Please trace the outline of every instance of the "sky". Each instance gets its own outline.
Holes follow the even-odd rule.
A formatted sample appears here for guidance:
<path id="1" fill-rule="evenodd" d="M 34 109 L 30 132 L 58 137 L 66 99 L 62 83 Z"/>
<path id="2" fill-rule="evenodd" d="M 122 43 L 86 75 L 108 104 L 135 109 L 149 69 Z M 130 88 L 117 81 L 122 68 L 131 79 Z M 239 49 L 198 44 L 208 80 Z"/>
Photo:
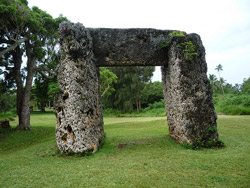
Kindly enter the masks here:
<path id="1" fill-rule="evenodd" d="M 208 74 L 215 74 L 218 78 L 218 74 L 215 69 L 218 64 L 223 65 L 223 70 L 220 75 L 225 79 L 227 83 L 235 84 L 237 83 L 241 84 L 244 78 L 250 78 L 250 0 L 159 0 L 69 0 L 44 0 L 40 1 L 36 0 L 28 0 L 30 7 L 36 6 L 50 14 L 55 18 L 62 14 L 68 18 L 71 22 L 80 22 L 86 27 L 90 27 L 97 28 L 101 27 L 108 28 L 147 28 L 179 30 L 189 33 L 196 33 L 200 35 L 206 50 L 206 59 L 208 66 Z M 161 80 L 160 67 L 156 67 L 156 70 L 152 79 L 154 81 Z"/>

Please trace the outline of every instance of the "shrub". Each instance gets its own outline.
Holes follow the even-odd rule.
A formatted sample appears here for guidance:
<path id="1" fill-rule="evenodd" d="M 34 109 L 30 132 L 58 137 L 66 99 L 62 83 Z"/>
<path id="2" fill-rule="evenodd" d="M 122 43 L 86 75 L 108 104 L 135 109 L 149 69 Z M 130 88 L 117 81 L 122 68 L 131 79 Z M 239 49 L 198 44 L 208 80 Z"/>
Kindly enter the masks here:
<path id="1" fill-rule="evenodd" d="M 6 112 L 8 113 L 1 113 L 0 116 L 0 120 L 14 121 L 16 119 L 13 119 L 17 116 L 16 115 L 10 112 Z"/>
<path id="2" fill-rule="evenodd" d="M 215 108 L 217 113 L 222 113 L 232 115 L 250 115 L 250 96 L 245 94 L 236 95 L 228 94 L 224 96 L 220 95 L 214 95 Z"/>
<path id="3" fill-rule="evenodd" d="M 164 99 L 163 99 L 158 102 L 156 102 L 148 105 L 150 106 L 144 109 L 146 110 L 153 109 L 161 108 L 165 108 Z"/>
<path id="4" fill-rule="evenodd" d="M 2 94 L 1 92 L 0 99 L 0 113 L 4 113 L 9 111 L 16 106 L 16 96 L 9 93 L 4 93 Z"/>
<path id="5" fill-rule="evenodd" d="M 106 117 L 115 117 L 113 116 L 117 117 L 121 115 L 121 111 L 114 109 L 108 108 L 103 110 L 103 115 Z"/>
<path id="6" fill-rule="evenodd" d="M 176 37 L 185 37 L 185 33 L 181 31 L 173 31 L 173 32 L 169 34 L 169 36 Z"/>
<path id="7" fill-rule="evenodd" d="M 223 113 L 230 115 L 250 115 L 250 108 L 248 107 L 237 105 L 239 106 L 235 105 L 231 105 L 224 107 L 222 110 Z"/>

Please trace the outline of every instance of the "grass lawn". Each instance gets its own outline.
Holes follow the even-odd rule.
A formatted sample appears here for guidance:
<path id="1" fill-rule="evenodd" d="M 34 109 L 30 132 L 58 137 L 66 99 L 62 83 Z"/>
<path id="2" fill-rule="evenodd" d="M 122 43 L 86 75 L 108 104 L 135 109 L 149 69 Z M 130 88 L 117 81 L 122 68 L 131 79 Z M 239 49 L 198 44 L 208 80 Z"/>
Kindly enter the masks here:
<path id="1" fill-rule="evenodd" d="M 218 123 L 218 127 L 220 138 L 227 146 L 223 149 L 213 149 L 191 150 L 186 149 L 169 137 L 166 119 L 161 117 L 125 118 L 104 118 L 105 124 L 106 142 L 103 148 L 94 155 L 84 157 L 74 156 L 66 156 L 55 155 L 56 148 L 55 137 L 55 116 L 51 113 L 33 113 L 31 117 L 32 130 L 27 132 L 19 131 L 7 131 L 0 133 L 0 187 L 11 188 L 9 187 L 25 188 L 32 187 L 36 188 L 43 187 L 67 188 L 84 187 L 92 188 L 96 187 L 103 188 L 146 188 L 153 187 L 157 188 L 176 187 L 250 187 L 250 116 L 219 116 Z M 17 122 L 12 122 L 12 127 L 16 126 Z"/>

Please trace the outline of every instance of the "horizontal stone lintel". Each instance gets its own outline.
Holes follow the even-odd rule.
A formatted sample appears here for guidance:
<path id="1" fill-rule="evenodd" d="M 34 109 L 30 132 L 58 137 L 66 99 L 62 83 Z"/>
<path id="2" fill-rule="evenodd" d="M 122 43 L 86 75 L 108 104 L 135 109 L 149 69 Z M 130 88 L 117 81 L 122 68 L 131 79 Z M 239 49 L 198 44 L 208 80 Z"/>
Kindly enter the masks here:
<path id="1" fill-rule="evenodd" d="M 95 60 L 95 62 L 98 67 L 119 66 L 163 66 L 167 64 L 167 58 L 168 54 L 165 48 L 161 48 L 162 43 L 166 41 L 169 37 L 169 34 L 174 30 L 168 30 L 146 29 L 140 28 L 128 29 L 124 29 L 92 28 L 85 28 L 89 30 L 93 41 L 93 49 Z"/>

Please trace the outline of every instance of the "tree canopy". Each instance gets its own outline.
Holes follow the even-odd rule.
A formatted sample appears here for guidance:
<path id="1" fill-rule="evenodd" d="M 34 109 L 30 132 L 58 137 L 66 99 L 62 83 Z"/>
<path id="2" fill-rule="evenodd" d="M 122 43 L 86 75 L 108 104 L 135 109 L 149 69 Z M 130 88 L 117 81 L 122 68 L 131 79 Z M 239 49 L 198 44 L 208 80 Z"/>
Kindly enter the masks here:
<path id="1" fill-rule="evenodd" d="M 241 89 L 243 93 L 250 94 L 250 76 L 248 79 L 244 79 L 243 82 Z"/>
<path id="2" fill-rule="evenodd" d="M 150 82 L 150 80 L 152 76 L 155 69 L 154 67 L 141 67 L 137 66 L 139 67 L 113 67 L 109 69 L 116 74 L 118 76 L 117 83 L 114 84 L 114 89 L 117 91 L 104 99 L 103 102 L 104 102 L 104 106 L 108 108 L 112 108 L 120 110 L 123 112 L 130 112 L 134 109 L 137 109 L 138 113 L 140 111 L 143 98 L 143 90 L 146 84 L 146 83 Z"/>
<path id="3" fill-rule="evenodd" d="M 4 75 L 5 79 L 11 83 L 13 82 L 17 89 L 17 112 L 19 119 L 18 129 L 30 129 L 30 114 L 29 110 L 30 92 L 32 87 L 32 83 L 35 72 L 38 71 L 45 76 L 48 76 L 54 73 L 48 73 L 56 62 L 56 46 L 58 43 L 58 29 L 59 23 L 67 19 L 61 16 L 55 19 L 50 15 L 37 7 L 29 8 L 27 0 L 0 0 L 0 22 L 1 26 L 0 31 L 0 40 L 1 44 L 0 51 L 0 65 L 1 71 L 0 73 Z M 24 65 L 23 56 L 26 56 L 26 66 Z"/>

